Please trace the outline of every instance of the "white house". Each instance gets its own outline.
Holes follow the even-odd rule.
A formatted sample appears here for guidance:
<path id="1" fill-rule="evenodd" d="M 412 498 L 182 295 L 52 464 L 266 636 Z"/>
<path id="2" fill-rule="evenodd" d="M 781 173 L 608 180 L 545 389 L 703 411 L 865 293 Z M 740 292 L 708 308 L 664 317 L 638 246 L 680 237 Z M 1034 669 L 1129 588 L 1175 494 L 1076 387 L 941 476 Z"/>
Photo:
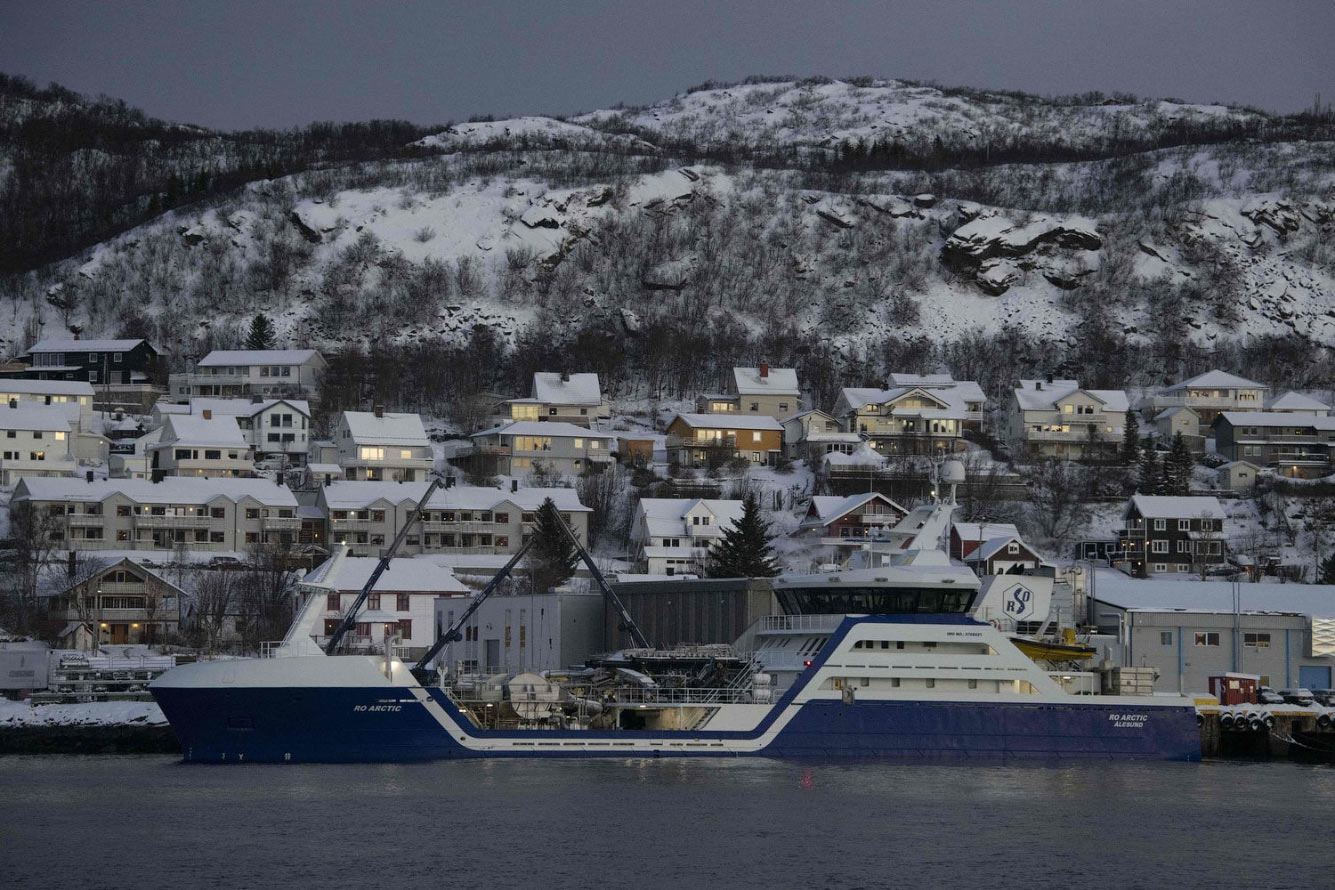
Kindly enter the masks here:
<path id="1" fill-rule="evenodd" d="M 614 461 L 615 434 L 594 432 L 584 427 L 562 422 L 517 421 L 471 435 L 472 449 L 465 457 L 475 471 L 488 475 L 524 475 L 537 471 L 565 475 L 576 475 L 605 468 Z"/>
<path id="2" fill-rule="evenodd" d="M 791 459 L 803 459 L 815 462 L 831 452 L 852 453 L 864 442 L 861 435 L 855 432 L 846 432 L 837 418 L 823 411 L 811 409 L 788 416 L 779 420 L 783 430 L 783 444 L 785 456 Z"/>
<path id="3" fill-rule="evenodd" d="M 1264 412 L 1294 414 L 1323 417 L 1330 414 L 1330 406 L 1318 400 L 1293 391 L 1289 391 L 1267 401 L 1264 407 Z"/>
<path id="4" fill-rule="evenodd" d="M 1164 388 L 1150 400 L 1155 415 L 1168 408 L 1183 406 L 1193 409 L 1200 419 L 1203 428 L 1209 427 L 1220 412 L 1228 411 L 1262 411 L 1269 392 L 1269 386 L 1218 370 L 1213 370 Z"/>
<path id="5" fill-rule="evenodd" d="M 588 428 L 595 420 L 610 418 L 610 409 L 602 394 L 597 373 L 538 372 L 533 375 L 532 395 L 528 398 L 512 399 L 504 403 L 508 408 L 506 419 L 513 421 L 545 421 L 571 424 Z"/>
<path id="6" fill-rule="evenodd" d="M 739 500 L 665 498 L 642 498 L 638 504 L 631 532 L 631 540 L 635 544 L 636 560 L 640 571 L 656 575 L 703 574 L 707 563 L 709 547 L 722 536 L 724 529 L 734 525 L 743 513 L 743 502 Z"/>
<path id="7" fill-rule="evenodd" d="M 766 415 L 776 419 L 789 416 L 801 409 L 800 389 L 796 370 L 789 368 L 771 368 L 765 361 L 757 367 L 733 367 L 728 390 L 721 393 L 704 393 L 697 398 L 698 413 L 718 414 Z"/>
<path id="8" fill-rule="evenodd" d="M 418 657 L 435 642 L 434 604 L 437 597 L 467 597 L 471 590 L 455 577 L 450 567 L 428 557 L 393 559 L 372 590 L 358 614 L 355 628 L 344 640 L 351 647 L 383 652 L 385 640 L 396 641 L 397 653 L 406 659 Z M 298 594 L 304 597 L 313 596 L 323 600 L 322 616 L 317 625 L 315 641 L 323 646 L 333 634 L 342 617 L 351 606 L 380 561 L 378 556 L 361 557 L 347 556 L 339 553 L 315 568 L 298 584 Z"/>
<path id="9" fill-rule="evenodd" d="M 205 408 L 199 415 L 168 415 L 164 419 L 159 442 L 148 447 L 155 476 L 238 477 L 253 474 L 254 469 L 249 446 L 232 416 L 215 416 Z"/>
<path id="10" fill-rule="evenodd" d="M 0 483 L 6 486 L 15 485 L 21 476 L 73 476 L 78 464 L 71 453 L 72 430 L 76 427 L 78 406 L 48 406 L 21 402 L 18 407 L 0 406 Z"/>
<path id="11" fill-rule="evenodd" d="M 899 389 L 914 387 L 946 394 L 951 402 L 961 406 L 965 412 L 964 424 L 968 428 L 977 429 L 981 428 L 986 408 L 986 397 L 980 385 L 975 381 L 955 380 L 951 374 L 940 373 L 930 374 L 900 373 L 890 373 L 887 389 Z"/>
<path id="12" fill-rule="evenodd" d="M 318 394 L 319 381 L 327 366 L 322 356 L 312 349 L 276 349 L 272 350 L 214 350 L 198 362 L 194 370 L 183 374 L 170 375 L 171 396 L 180 402 L 195 397 L 242 397 L 254 394 L 273 397 L 315 398 Z"/>
<path id="13" fill-rule="evenodd" d="M 79 408 L 77 418 L 79 430 L 90 431 L 93 414 L 94 387 L 86 381 L 64 380 L 37 380 L 6 378 L 0 380 L 0 403 L 15 408 L 26 405 L 52 406 L 56 405 L 77 404 Z"/>
<path id="14" fill-rule="evenodd" d="M 427 478 L 434 465 L 434 456 L 419 414 L 388 413 L 378 406 L 371 412 L 344 411 L 336 426 L 333 440 L 337 450 L 337 461 L 347 480 L 418 482 Z"/>
<path id="15" fill-rule="evenodd" d="M 1022 380 L 1013 393 L 1008 416 L 1008 435 L 1015 446 L 1037 457 L 1053 457 L 1063 459 L 1088 459 L 1114 455 L 1121 447 L 1129 401 L 1125 391 L 1084 389 L 1074 380 L 1049 380 Z"/>
<path id="16" fill-rule="evenodd" d="M 301 466 L 305 461 L 309 440 L 311 414 L 309 402 L 303 399 L 265 399 L 255 397 L 246 399 L 192 398 L 188 406 L 189 413 L 199 415 L 208 410 L 217 417 L 229 416 L 233 417 L 250 447 L 256 461 L 285 458 L 290 466 Z"/>
<path id="17" fill-rule="evenodd" d="M 152 447 L 161 441 L 162 430 L 160 427 L 134 439 L 121 439 L 114 444 L 108 459 L 108 473 L 111 478 L 148 479 L 152 477 Z"/>

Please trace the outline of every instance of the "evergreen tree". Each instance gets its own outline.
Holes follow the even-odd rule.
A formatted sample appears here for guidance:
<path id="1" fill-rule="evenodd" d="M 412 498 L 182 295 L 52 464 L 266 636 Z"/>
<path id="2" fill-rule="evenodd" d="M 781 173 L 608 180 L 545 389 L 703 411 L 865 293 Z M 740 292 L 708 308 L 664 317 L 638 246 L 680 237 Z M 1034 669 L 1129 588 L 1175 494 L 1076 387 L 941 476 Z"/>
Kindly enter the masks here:
<path id="1" fill-rule="evenodd" d="M 780 572 L 773 560 L 770 523 L 761 517 L 758 497 L 753 493 L 748 493 L 743 499 L 743 513 L 733 527 L 725 528 L 722 535 L 710 549 L 710 563 L 707 574 L 715 578 L 733 578 L 772 577 Z"/>
<path id="2" fill-rule="evenodd" d="M 1169 455 L 1164 465 L 1172 467 L 1171 478 L 1173 487 L 1165 493 L 1180 496 L 1190 495 L 1190 487 L 1194 471 L 1194 462 L 1189 448 L 1180 430 L 1174 434 Z"/>
<path id="3" fill-rule="evenodd" d="M 273 349 L 275 345 L 275 332 L 272 324 L 265 314 L 259 313 L 252 320 L 248 336 L 246 340 L 245 348 L 249 350 L 262 350 Z"/>
<path id="4" fill-rule="evenodd" d="M 1335 584 L 1335 553 L 1322 560 L 1319 566 L 1318 579 L 1318 583 L 1323 584 Z"/>
<path id="5" fill-rule="evenodd" d="M 1147 494 L 1158 494 L 1161 482 L 1157 453 L 1152 440 L 1147 437 L 1142 444 L 1137 485 L 1136 489 L 1138 493 Z"/>
<path id="6" fill-rule="evenodd" d="M 534 593 L 545 593 L 565 582 L 571 576 L 577 553 L 569 537 L 560 526 L 561 519 L 553 500 L 546 498 L 536 513 L 533 533 L 535 537 L 534 545 L 527 557 L 531 588 Z"/>
<path id="7" fill-rule="evenodd" d="M 1125 414 L 1124 423 L 1125 423 L 1123 440 L 1121 448 L 1121 459 L 1126 466 L 1135 466 L 1140 456 L 1139 424 L 1134 411 L 1128 408 Z"/>

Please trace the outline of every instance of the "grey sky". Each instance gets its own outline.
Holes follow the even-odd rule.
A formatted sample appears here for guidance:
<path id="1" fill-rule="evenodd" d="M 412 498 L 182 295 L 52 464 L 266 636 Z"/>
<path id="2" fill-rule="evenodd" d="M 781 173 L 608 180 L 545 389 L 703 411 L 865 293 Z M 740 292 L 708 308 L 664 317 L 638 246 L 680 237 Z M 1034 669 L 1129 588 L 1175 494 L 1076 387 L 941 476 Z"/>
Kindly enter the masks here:
<path id="1" fill-rule="evenodd" d="M 571 113 L 620 103 L 656 102 L 705 79 L 736 80 L 753 73 L 864 74 L 1058 94 L 1098 89 L 1203 101 L 1230 101 L 1288 113 L 1310 106 L 1315 91 L 1335 101 L 1335 3 L 1330 0 L 1046 0 L 843 2 L 684 0 L 669 2 L 550 0 L 469 3 L 330 0 L 93 0 L 3 0 L 0 4 L 0 70 L 123 99 L 157 117 L 219 127 L 290 126 L 317 120 L 400 118 L 429 124 L 476 114 Z"/>

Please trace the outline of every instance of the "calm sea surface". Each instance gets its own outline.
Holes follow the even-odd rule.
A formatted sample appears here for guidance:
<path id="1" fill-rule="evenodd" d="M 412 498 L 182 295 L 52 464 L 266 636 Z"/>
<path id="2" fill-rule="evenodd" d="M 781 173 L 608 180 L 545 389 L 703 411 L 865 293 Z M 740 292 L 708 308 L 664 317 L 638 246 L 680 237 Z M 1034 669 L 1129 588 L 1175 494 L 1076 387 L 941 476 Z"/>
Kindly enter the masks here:
<path id="1" fill-rule="evenodd" d="M 1030 888 L 1328 888 L 1334 886 L 1335 769 L 1288 764 L 1112 765 L 1062 768 L 843 766 L 760 761 L 474 762 L 403 766 L 183 766 L 170 757 L 0 757 L 0 888 L 387 888 L 886 888 L 1019 887 Z"/>

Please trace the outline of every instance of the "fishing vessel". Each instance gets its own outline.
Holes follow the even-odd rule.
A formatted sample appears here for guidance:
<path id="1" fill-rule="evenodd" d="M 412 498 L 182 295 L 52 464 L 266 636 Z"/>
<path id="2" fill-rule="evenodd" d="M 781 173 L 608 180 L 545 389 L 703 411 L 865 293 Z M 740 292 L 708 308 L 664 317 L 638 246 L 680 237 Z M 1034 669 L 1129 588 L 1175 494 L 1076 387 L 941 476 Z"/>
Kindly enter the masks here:
<path id="1" fill-rule="evenodd" d="M 951 562 L 941 545 L 964 468 L 948 461 L 939 469 L 938 499 L 912 511 L 838 570 L 778 576 L 773 585 L 781 613 L 757 620 L 734 644 L 660 649 L 649 645 L 581 547 L 579 552 L 637 644 L 561 672 L 478 675 L 453 666 L 449 654 L 470 614 L 519 560 L 521 550 L 414 667 L 391 654 L 359 654 L 312 654 L 302 615 L 274 657 L 188 664 L 165 673 L 150 686 L 191 762 L 393 762 L 486 757 L 617 757 L 742 756 L 984 762 L 1128 759 L 1197 760 L 1201 751 L 1194 703 L 1183 696 L 1104 696 L 1088 673 L 1050 670 L 1063 647 L 1042 649 L 1042 664 L 1017 647 L 1012 628 L 994 617 L 1033 608 L 1035 581 L 1023 578 L 987 588 L 969 569 Z M 356 603 L 343 622 L 355 620 Z"/>

